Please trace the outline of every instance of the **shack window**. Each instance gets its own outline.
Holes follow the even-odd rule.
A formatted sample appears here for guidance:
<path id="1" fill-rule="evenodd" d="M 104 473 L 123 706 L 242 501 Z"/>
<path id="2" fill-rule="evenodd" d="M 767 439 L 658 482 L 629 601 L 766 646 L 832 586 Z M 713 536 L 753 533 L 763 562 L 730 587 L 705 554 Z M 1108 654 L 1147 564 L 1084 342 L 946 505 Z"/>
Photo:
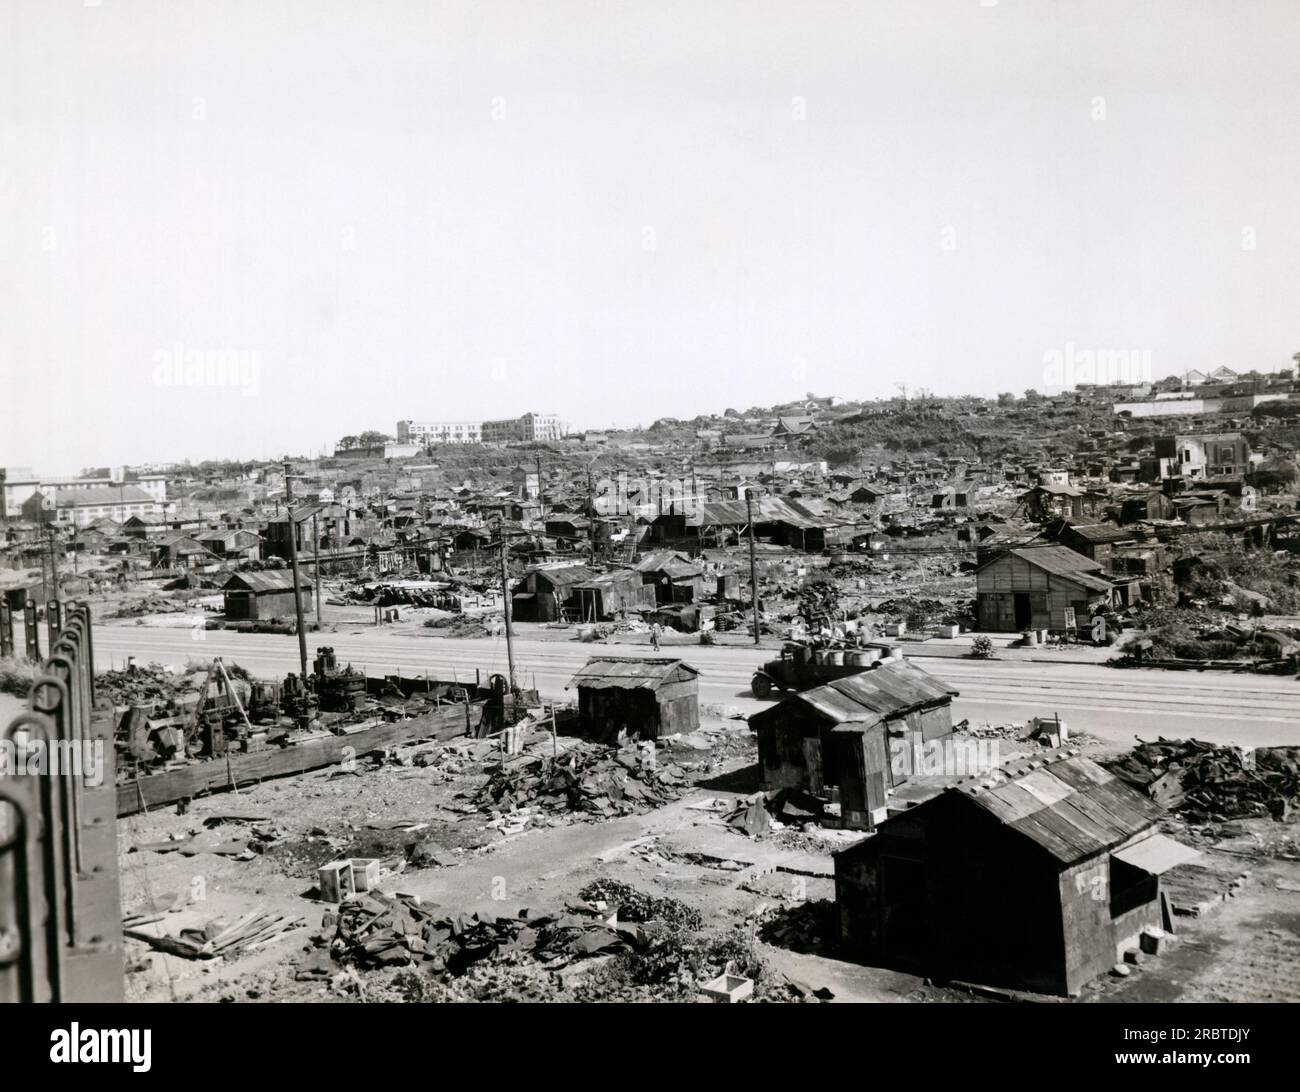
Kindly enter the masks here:
<path id="1" fill-rule="evenodd" d="M 1156 899 L 1158 895 L 1158 877 L 1113 857 L 1110 861 L 1110 911 L 1113 919 Z"/>

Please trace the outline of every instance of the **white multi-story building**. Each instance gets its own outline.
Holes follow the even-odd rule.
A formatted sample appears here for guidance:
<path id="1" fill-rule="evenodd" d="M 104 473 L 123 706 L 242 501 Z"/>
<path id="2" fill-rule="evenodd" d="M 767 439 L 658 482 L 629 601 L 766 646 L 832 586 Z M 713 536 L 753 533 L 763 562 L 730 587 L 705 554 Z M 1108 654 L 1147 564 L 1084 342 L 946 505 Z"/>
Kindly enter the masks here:
<path id="1" fill-rule="evenodd" d="M 517 418 L 484 421 L 482 428 L 482 437 L 484 442 L 533 442 L 558 440 L 562 438 L 563 429 L 557 414 L 540 414 L 529 412 Z"/>
<path id="2" fill-rule="evenodd" d="M 397 438 L 400 443 L 414 443 L 422 445 L 435 444 L 468 444 L 481 442 L 481 423 L 476 421 L 446 421 L 442 422 L 399 420 L 397 424 Z"/>
<path id="3" fill-rule="evenodd" d="M 56 497 L 61 491 L 78 498 L 80 502 L 101 500 L 104 506 L 113 510 L 97 514 L 109 515 L 120 509 L 125 514 L 145 514 L 122 503 L 118 495 L 123 486 L 140 491 L 155 504 L 157 511 L 162 511 L 167 501 L 167 476 L 160 473 L 138 473 L 127 468 L 98 472 L 86 477 L 52 477 L 39 475 L 24 467 L 0 468 L 0 518 L 13 519 L 23 518 L 22 510 L 28 500 L 38 493 L 47 498 Z"/>

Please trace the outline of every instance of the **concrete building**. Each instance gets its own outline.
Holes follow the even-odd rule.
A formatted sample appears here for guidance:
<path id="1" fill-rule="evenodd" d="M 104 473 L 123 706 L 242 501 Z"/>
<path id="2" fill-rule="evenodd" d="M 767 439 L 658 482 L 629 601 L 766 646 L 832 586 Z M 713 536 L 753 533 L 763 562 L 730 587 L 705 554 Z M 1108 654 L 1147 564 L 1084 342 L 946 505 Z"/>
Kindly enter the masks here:
<path id="1" fill-rule="evenodd" d="M 114 485 L 110 488 L 71 486 L 50 486 L 30 493 L 16 512 L 9 516 L 37 522 L 48 522 L 63 527 L 84 527 L 106 517 L 123 524 L 133 516 L 161 520 L 167 513 L 167 505 L 136 485 Z"/>
<path id="2" fill-rule="evenodd" d="M 416 421 L 407 419 L 397 421 L 397 439 L 399 443 L 413 443 L 422 447 L 433 444 L 472 444 L 482 442 L 482 423 L 477 421 Z"/>
<path id="3" fill-rule="evenodd" d="M 1240 477 L 1249 470 L 1251 457 L 1249 441 L 1239 433 L 1227 433 L 1175 435 L 1155 438 L 1154 454 L 1157 459 L 1168 460 L 1169 474 L 1194 479 L 1220 477 Z"/>
<path id="4" fill-rule="evenodd" d="M 41 476 L 28 467 L 0 467 L 0 519 L 19 519 L 29 501 L 38 493 L 47 498 L 55 498 L 58 507 L 68 509 L 69 516 L 61 522 L 77 523 L 75 512 L 80 507 L 106 509 L 76 525 L 82 525 L 106 514 L 120 522 L 132 514 L 163 514 L 167 505 L 167 480 L 165 474 L 137 472 L 125 467 L 78 477 Z M 155 507 L 150 508 L 137 507 L 151 502 Z"/>
<path id="5" fill-rule="evenodd" d="M 1154 831 L 1162 810 L 1152 801 L 1076 751 L 1058 750 L 971 777 L 878 825 L 875 835 L 835 855 L 836 901 L 840 939 L 845 952 L 858 960 L 936 977 L 1068 996 L 1121 960 L 1123 951 L 1139 946 L 1142 930 L 1161 925 L 1160 875 L 1199 854 Z"/>
<path id="6" fill-rule="evenodd" d="M 554 414 L 540 414 L 529 412 L 517 418 L 483 421 L 481 433 L 483 442 L 493 442 L 497 443 L 554 441 L 562 438 L 563 432 L 558 416 Z"/>
<path id="7" fill-rule="evenodd" d="M 512 489 L 515 497 L 525 501 L 538 500 L 541 495 L 540 480 L 537 470 L 520 464 L 512 470 Z"/>

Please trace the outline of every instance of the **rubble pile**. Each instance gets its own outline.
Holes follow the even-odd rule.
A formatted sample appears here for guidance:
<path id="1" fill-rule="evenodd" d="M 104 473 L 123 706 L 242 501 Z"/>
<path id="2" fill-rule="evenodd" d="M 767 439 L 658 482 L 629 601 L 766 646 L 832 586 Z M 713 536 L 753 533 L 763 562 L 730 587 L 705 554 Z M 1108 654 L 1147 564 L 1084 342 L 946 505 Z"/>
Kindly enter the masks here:
<path id="1" fill-rule="evenodd" d="M 462 609 L 461 597 L 450 590 L 421 587 L 407 587 L 382 583 L 374 585 L 361 586 L 346 590 L 342 597 L 345 602 L 380 606 L 384 607 L 401 605 L 429 607 L 458 612 Z"/>
<path id="2" fill-rule="evenodd" d="M 504 623 L 500 615 L 491 616 L 496 630 L 487 625 L 482 617 L 467 618 L 458 614 L 427 619 L 424 623 L 425 628 L 440 630 L 442 636 L 459 639 L 478 639 L 496 636 L 504 631 Z"/>
<path id="3" fill-rule="evenodd" d="M 479 961 L 527 958 L 557 968 L 577 959 L 604 953 L 630 950 L 641 942 L 641 931 L 591 907 L 575 907 L 559 916 L 531 917 L 526 909 L 515 917 L 470 915 L 439 916 L 412 897 L 371 892 L 343 902 L 335 919 L 326 914 L 326 927 L 336 926 L 329 948 L 334 960 L 367 968 L 423 961 L 453 976 L 463 975 Z M 325 977 L 331 972 L 321 959 L 308 960 L 299 975 Z"/>
<path id="4" fill-rule="evenodd" d="M 682 768 L 673 763 L 655 763 L 652 752 L 648 754 L 628 746 L 617 750 L 593 746 L 576 747 L 555 758 L 541 757 L 497 768 L 470 800 L 484 813 L 513 812 L 523 809 L 539 808 L 555 812 L 585 813 L 598 818 L 638 814 L 677 799 L 689 782 Z"/>
<path id="5" fill-rule="evenodd" d="M 180 702 L 185 694 L 197 694 L 201 686 L 202 677 L 207 671 L 207 664 L 193 663 L 180 672 L 155 663 L 144 666 L 134 666 L 126 670 L 110 670 L 97 673 L 95 682 L 97 693 L 107 695 L 115 706 L 158 704 L 160 708 Z M 250 682 L 252 676 L 237 664 L 227 663 L 224 668 L 233 681 Z"/>
<path id="6" fill-rule="evenodd" d="M 677 899 L 646 894 L 623 882 L 610 879 L 599 879 L 582 888 L 579 893 L 580 898 L 593 905 L 605 904 L 616 907 L 619 920 L 634 923 L 661 921 L 676 927 L 697 930 L 703 928 L 703 917 L 698 911 Z"/>
<path id="7" fill-rule="evenodd" d="M 757 926 L 760 939 L 774 946 L 803 953 L 814 952 L 836 934 L 835 904 L 832 900 L 800 901 L 791 906 L 764 905 L 752 919 Z"/>
<path id="8" fill-rule="evenodd" d="M 1269 817 L 1278 820 L 1286 819 L 1300 794 L 1300 747 L 1270 747 L 1244 751 L 1236 747 L 1220 746 L 1197 740 L 1162 740 L 1141 743 L 1128 755 L 1108 766 L 1116 776 L 1144 791 L 1160 805 L 1195 823 Z"/>
<path id="9" fill-rule="evenodd" d="M 186 608 L 184 604 L 173 599 L 166 598 L 156 593 L 151 592 L 141 598 L 132 602 L 124 603 L 110 617 L 137 617 L 155 614 L 184 612 Z"/>
<path id="10" fill-rule="evenodd" d="M 96 692 L 106 694 L 115 706 L 160 703 L 164 705 L 177 701 L 186 688 L 184 678 L 156 663 L 128 670 L 99 672 L 96 677 Z M 191 689 L 197 690 L 197 682 Z"/>

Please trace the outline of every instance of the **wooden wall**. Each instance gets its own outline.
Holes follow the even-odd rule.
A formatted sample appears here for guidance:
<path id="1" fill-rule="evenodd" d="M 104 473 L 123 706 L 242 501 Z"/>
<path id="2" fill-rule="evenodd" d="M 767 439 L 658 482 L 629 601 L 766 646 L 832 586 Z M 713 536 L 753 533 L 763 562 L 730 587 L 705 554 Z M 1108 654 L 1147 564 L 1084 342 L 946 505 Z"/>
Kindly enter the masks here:
<path id="1" fill-rule="evenodd" d="M 1105 600 L 1105 595 L 1087 589 L 1064 578 L 1047 572 L 1014 555 L 1006 555 L 977 573 L 977 610 L 980 629 L 991 632 L 1014 632 L 1021 628 L 1016 625 L 1014 595 L 1029 594 L 1031 608 L 1028 628 L 1062 631 L 1066 629 L 1066 608 L 1076 607 L 1076 624 L 1085 624 L 1091 605 Z"/>

